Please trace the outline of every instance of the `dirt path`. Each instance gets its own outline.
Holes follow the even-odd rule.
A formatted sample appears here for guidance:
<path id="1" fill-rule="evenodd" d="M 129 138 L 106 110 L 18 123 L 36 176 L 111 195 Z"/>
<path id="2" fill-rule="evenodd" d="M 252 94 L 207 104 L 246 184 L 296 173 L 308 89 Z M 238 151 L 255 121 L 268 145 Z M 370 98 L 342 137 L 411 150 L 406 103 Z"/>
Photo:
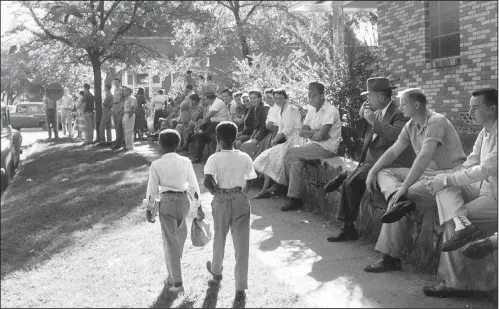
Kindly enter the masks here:
<path id="1" fill-rule="evenodd" d="M 188 238 L 185 249 L 183 263 L 183 274 L 186 294 L 171 304 L 167 301 L 163 285 L 166 275 L 162 249 L 159 223 L 151 224 L 145 221 L 143 209 L 138 204 L 125 215 L 113 221 L 107 220 L 76 230 L 66 237 L 65 247 L 38 264 L 8 273 L 1 281 L 1 298 L 3 307 L 214 307 L 232 307 L 234 288 L 232 238 L 228 237 L 224 268 L 224 278 L 220 289 L 207 285 L 209 276 L 205 269 L 205 262 L 211 258 L 211 241 L 205 248 L 194 248 Z M 294 212 L 282 213 L 279 209 L 284 200 L 252 200 L 249 289 L 246 307 L 471 307 L 498 307 L 487 301 L 426 298 L 420 290 L 424 285 L 434 283 L 432 276 L 414 273 L 408 270 L 386 274 L 367 274 L 362 268 L 376 257 L 376 253 L 371 250 L 373 244 L 352 243 L 330 244 L 325 239 L 335 229 L 310 213 Z M 210 206 L 211 196 L 203 187 L 201 196 L 208 223 L 213 226 Z M 149 159 L 158 157 L 153 146 L 144 144 L 136 148 L 137 152 Z M 201 185 L 203 174 L 201 165 L 195 165 L 196 174 Z M 195 214 L 194 208 L 188 216 L 189 226 Z M 255 194 L 257 190 L 251 190 L 250 196 Z"/>

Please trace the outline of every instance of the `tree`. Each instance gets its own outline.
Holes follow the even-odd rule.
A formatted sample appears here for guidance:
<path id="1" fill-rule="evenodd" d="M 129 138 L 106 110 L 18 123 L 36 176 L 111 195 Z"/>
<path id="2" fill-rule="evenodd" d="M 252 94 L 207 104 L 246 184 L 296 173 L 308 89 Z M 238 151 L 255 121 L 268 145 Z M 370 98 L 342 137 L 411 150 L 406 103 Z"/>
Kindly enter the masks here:
<path id="1" fill-rule="evenodd" d="M 76 73 L 83 66 L 91 66 L 93 74 L 96 108 L 96 126 L 99 126 L 102 114 L 102 69 L 113 65 L 118 62 L 126 63 L 130 67 L 137 65 L 144 65 L 149 59 L 163 59 L 163 53 L 143 43 L 137 36 L 154 34 L 165 29 L 165 20 L 171 20 L 183 18 L 178 7 L 184 8 L 186 4 L 181 2 L 167 1 L 118 1 L 19 1 L 20 5 L 25 8 L 37 27 L 31 27 L 26 24 L 21 25 L 8 32 L 9 35 L 31 34 L 31 40 L 24 46 L 33 54 L 43 59 L 48 67 L 55 66 L 67 74 Z M 96 137 L 99 138 L 99 130 Z"/>

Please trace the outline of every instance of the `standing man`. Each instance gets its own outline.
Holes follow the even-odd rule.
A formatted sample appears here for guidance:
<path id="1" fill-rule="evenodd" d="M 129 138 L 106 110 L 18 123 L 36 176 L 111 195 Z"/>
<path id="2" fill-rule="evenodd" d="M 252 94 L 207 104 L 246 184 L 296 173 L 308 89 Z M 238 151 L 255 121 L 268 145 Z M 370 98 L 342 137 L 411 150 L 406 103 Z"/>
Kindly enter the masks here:
<path id="1" fill-rule="evenodd" d="M 61 100 L 62 117 L 61 121 L 62 121 L 63 134 L 65 137 L 72 138 L 72 113 L 74 106 L 75 108 L 75 103 L 72 96 L 69 94 L 69 90 L 66 86 L 64 89 L 64 94 Z"/>
<path id="2" fill-rule="evenodd" d="M 123 126 L 125 138 L 125 150 L 133 150 L 134 134 L 135 118 L 135 114 L 137 106 L 137 102 L 136 98 L 132 95 L 133 91 L 132 89 L 127 87 L 122 87 L 125 88 L 125 93 L 126 97 L 123 108 Z"/>
<path id="3" fill-rule="evenodd" d="M 121 80 L 118 78 L 114 78 L 113 83 L 115 88 L 113 98 L 114 98 L 114 102 L 112 110 L 113 116 L 113 120 L 115 127 L 116 135 L 116 139 L 113 146 L 111 148 L 115 149 L 119 149 L 122 145 L 124 132 L 122 123 L 123 115 L 123 107 L 125 96 L 122 89 L 121 84 Z"/>
<path id="4" fill-rule="evenodd" d="M 56 111 L 57 109 L 56 105 L 56 101 L 49 99 L 46 95 L 43 102 L 45 108 L 46 118 L 46 122 L 48 131 L 49 139 L 53 138 L 52 137 L 52 130 L 54 130 L 54 135 L 56 140 L 58 140 L 58 129 L 56 119 L 57 115 Z"/>
<path id="5" fill-rule="evenodd" d="M 154 119 L 153 127 L 156 128 L 159 120 L 159 118 L 163 117 L 167 117 L 167 116 L 164 110 L 165 106 L 165 102 L 164 91 L 160 89 L 157 94 L 153 97 L 152 102 L 153 113 Z"/>
<path id="6" fill-rule="evenodd" d="M 365 183 L 368 172 L 385 151 L 396 141 L 402 129 L 409 119 L 405 117 L 396 104 L 392 99 L 392 90 L 397 87 L 390 87 L 390 79 L 383 77 L 368 78 L 367 85 L 367 91 L 360 95 L 367 95 L 368 102 L 364 102 L 360 108 L 357 126 L 360 130 L 359 135 L 364 137 L 364 143 L 359 164 L 355 171 L 347 179 L 347 171 L 343 172 L 326 184 L 324 192 L 331 192 L 335 190 L 343 183 L 337 219 L 344 222 L 344 227 L 338 235 L 328 237 L 328 241 L 335 242 L 358 239 L 358 233 L 354 225 L 357 217 L 361 199 L 366 189 Z M 407 148 L 405 152 L 394 161 L 393 166 L 410 168 L 416 155 L 411 148 Z"/>
<path id="7" fill-rule="evenodd" d="M 185 85 L 192 85 L 194 87 L 196 84 L 196 82 L 192 76 L 192 72 L 193 71 L 189 70 L 186 72 L 185 81 Z"/>
<path id="8" fill-rule="evenodd" d="M 93 144 L 93 140 L 94 130 L 95 129 L 94 124 L 95 99 L 93 95 L 90 91 L 90 85 L 86 83 L 84 85 L 84 92 L 83 101 L 84 107 L 85 121 L 86 141 L 81 145 L 83 146 Z"/>
<path id="9" fill-rule="evenodd" d="M 415 210 L 420 213 L 424 213 L 436 206 L 435 198 L 420 179 L 423 176 L 430 177 L 442 173 L 449 173 L 459 169 L 466 158 L 458 133 L 446 117 L 427 108 L 427 100 L 423 91 L 417 87 L 403 91 L 399 94 L 401 108 L 405 117 L 411 118 L 403 128 L 397 140 L 377 161 L 367 175 L 366 185 L 369 192 L 373 192 L 377 182 L 388 204 L 388 211 L 381 216 L 382 228 L 375 249 L 382 253 L 382 257 L 378 260 L 365 268 L 365 272 L 381 272 L 401 270 L 401 258 L 405 243 L 407 232 L 410 227 L 409 222 L 404 216 Z M 388 168 L 402 153 L 409 145 L 413 148 L 416 155 L 414 162 L 410 169 L 405 167 L 393 168 Z M 416 198 L 418 203 L 413 202 Z"/>
<path id="10" fill-rule="evenodd" d="M 99 129 L 100 133 L 100 140 L 99 145 L 104 145 L 112 143 L 111 119 L 113 114 L 112 110 L 114 103 L 114 97 L 111 93 L 111 85 L 107 84 L 105 86 L 105 98 L 103 104 L 103 113 Z M 104 134 L 106 130 L 107 136 L 107 144 L 106 139 Z"/>
<path id="11" fill-rule="evenodd" d="M 325 101 L 324 85 L 317 82 L 313 82 L 309 84 L 308 95 L 311 107 L 308 111 L 299 134 L 302 137 L 309 139 L 309 141 L 303 145 L 289 149 L 284 158 L 284 173 L 280 183 L 284 184 L 288 184 L 288 191 L 287 195 L 289 199 L 286 205 L 281 208 L 282 212 L 302 207 L 302 196 L 304 188 L 302 177 L 302 172 L 305 160 L 316 160 L 336 156 L 341 136 L 341 121 L 338 109 L 331 104 Z"/>
<path id="12" fill-rule="evenodd" d="M 444 229 L 443 239 L 438 276 L 441 282 L 435 286 L 424 287 L 423 292 L 428 296 L 444 297 L 449 296 L 457 296 L 476 291 L 489 292 L 497 288 L 497 269 L 491 255 L 480 261 L 467 260 L 463 255 L 466 251 L 458 250 L 470 241 L 484 236 L 488 237 L 497 232 L 497 217 L 498 213 L 497 194 L 497 169 L 498 165 L 497 144 L 498 93 L 497 89 L 484 89 L 473 92 L 470 101 L 470 109 L 469 113 L 473 120 L 474 124 L 483 126 L 474 145 L 473 150 L 464 163 L 462 169 L 449 174 L 439 174 L 427 183 L 431 193 L 436 193 L 439 221 Z M 489 248 L 493 247 L 489 241 Z"/>

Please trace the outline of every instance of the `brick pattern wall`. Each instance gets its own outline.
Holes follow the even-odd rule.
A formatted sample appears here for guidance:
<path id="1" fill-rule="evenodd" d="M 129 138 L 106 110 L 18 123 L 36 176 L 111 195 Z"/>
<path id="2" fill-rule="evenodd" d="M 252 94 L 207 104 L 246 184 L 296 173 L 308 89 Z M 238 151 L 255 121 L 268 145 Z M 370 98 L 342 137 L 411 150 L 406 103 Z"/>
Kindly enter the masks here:
<path id="1" fill-rule="evenodd" d="M 473 90 L 488 87 L 497 87 L 498 64 L 497 59 L 497 38 L 498 34 L 497 25 L 497 1 L 459 1 L 460 51 L 460 56 L 450 59 L 430 61 L 429 16 L 429 6 L 428 1 L 379 1 L 377 9 L 378 13 L 378 34 L 380 47 L 385 51 L 382 60 L 382 67 L 392 75 L 399 90 L 415 87 L 421 87 L 425 92 L 429 101 L 429 107 L 447 116 L 454 124 L 460 133 L 474 133 L 478 128 L 469 125 L 470 121 L 466 114 L 468 110 L 470 96 Z"/>

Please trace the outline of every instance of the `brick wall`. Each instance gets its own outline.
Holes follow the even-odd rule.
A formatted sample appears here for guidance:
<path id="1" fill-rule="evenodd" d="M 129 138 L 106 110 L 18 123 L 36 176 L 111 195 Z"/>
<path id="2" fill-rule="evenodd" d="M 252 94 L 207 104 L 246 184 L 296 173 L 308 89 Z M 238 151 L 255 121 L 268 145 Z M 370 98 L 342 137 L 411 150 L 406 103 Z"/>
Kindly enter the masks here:
<path id="1" fill-rule="evenodd" d="M 429 21 L 428 13 L 429 7 L 428 1 L 379 1 L 377 9 L 378 13 L 378 29 L 379 45 L 384 51 L 382 66 L 386 71 L 394 75 L 394 79 L 401 78 L 395 84 L 402 90 L 411 87 L 421 87 L 427 95 L 430 108 L 445 115 L 453 122 L 460 133 L 470 133 L 478 128 L 466 126 L 469 120 L 466 114 L 468 110 L 470 95 L 473 90 L 488 87 L 497 87 L 497 70 L 498 66 L 497 57 L 497 1 L 459 1 L 460 52 L 460 56 L 450 59 L 431 61 L 430 56 Z"/>

